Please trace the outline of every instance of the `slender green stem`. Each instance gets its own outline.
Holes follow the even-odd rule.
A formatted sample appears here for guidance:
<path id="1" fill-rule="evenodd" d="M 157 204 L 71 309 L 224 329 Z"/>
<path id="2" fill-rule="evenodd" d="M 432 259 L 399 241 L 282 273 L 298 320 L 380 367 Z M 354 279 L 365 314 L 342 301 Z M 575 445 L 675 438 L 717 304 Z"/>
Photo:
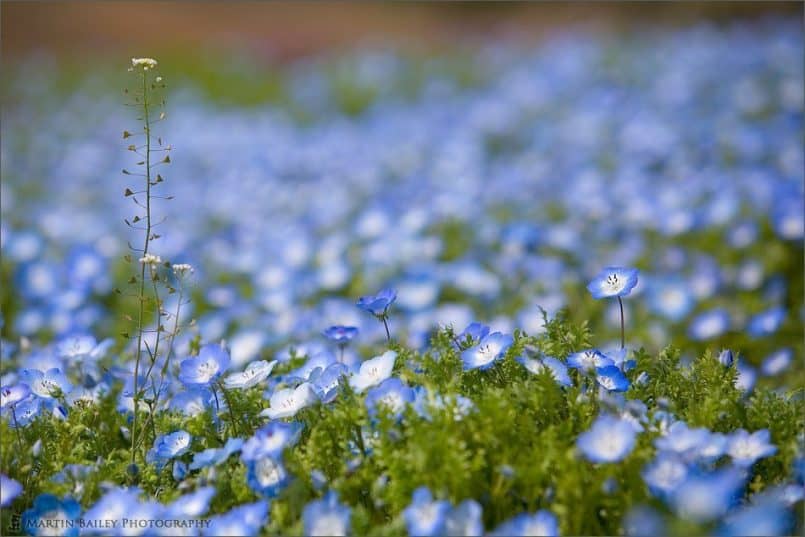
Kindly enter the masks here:
<path id="1" fill-rule="evenodd" d="M 624 313 L 622 300 L 620 296 L 618 296 L 618 300 L 620 309 L 621 334 L 621 349 L 625 348 L 625 340 L 624 317 Z"/>
<path id="2" fill-rule="evenodd" d="M 227 405 L 231 423 L 232 423 L 233 432 L 237 435 L 239 431 L 237 420 L 235 416 L 232 404 L 227 391 L 222 384 L 219 383 L 218 385 L 222 392 Z"/>
<path id="3" fill-rule="evenodd" d="M 138 325 L 138 339 L 135 360 L 133 406 L 133 415 L 131 435 L 131 464 L 135 463 L 136 453 L 137 419 L 140 396 L 139 391 L 139 370 L 142 353 L 145 300 L 145 281 L 146 263 L 141 263 L 140 284 L 138 298 L 139 302 Z M 146 140 L 145 165 L 146 191 L 146 232 L 142 254 L 144 258 L 148 253 L 151 235 L 151 197 L 150 192 L 151 184 L 150 173 L 151 139 L 147 79 L 146 73 L 142 72 L 142 78 L 143 118 L 145 123 L 144 132 Z"/>
<path id="4" fill-rule="evenodd" d="M 23 445 L 24 445 L 16 415 L 15 408 L 12 404 L 11 408 L 12 418 L 14 423 L 15 429 L 16 434 L 19 445 L 19 453 L 21 457 L 24 450 Z"/>
<path id="5" fill-rule="evenodd" d="M 387 338 L 387 341 L 390 342 L 390 333 L 387 320 L 387 315 L 384 314 L 381 318 L 382 321 L 384 325 Z"/>

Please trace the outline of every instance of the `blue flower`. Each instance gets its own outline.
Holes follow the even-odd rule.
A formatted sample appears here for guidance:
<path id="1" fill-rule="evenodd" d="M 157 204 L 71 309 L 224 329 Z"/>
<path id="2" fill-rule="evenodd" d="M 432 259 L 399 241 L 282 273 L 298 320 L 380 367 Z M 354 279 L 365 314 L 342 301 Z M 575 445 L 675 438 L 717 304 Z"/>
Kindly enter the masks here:
<path id="1" fill-rule="evenodd" d="M 716 534 L 720 537 L 761 536 L 776 536 L 793 535 L 794 519 L 791 511 L 782 503 L 768 499 L 763 500 L 743 507 L 727 515 Z"/>
<path id="2" fill-rule="evenodd" d="M 272 421 L 256 431 L 255 434 L 244 443 L 241 450 L 241 459 L 246 462 L 255 460 L 266 457 L 270 457 L 279 458 L 285 448 L 294 445 L 302 431 L 303 425 L 297 422 L 290 422 Z"/>
<path id="3" fill-rule="evenodd" d="M 328 491 L 322 499 L 312 501 L 304 507 L 302 515 L 305 536 L 321 536 L 325 535 L 336 536 L 344 536 L 349 533 L 351 513 L 349 507 L 338 502 L 337 494 L 333 491 Z"/>
<path id="4" fill-rule="evenodd" d="M 247 482 L 249 487 L 259 494 L 267 498 L 271 498 L 276 497 L 279 493 L 290 482 L 290 477 L 280 460 L 266 456 L 255 460 L 251 460 L 246 463 L 247 469 Z"/>
<path id="5" fill-rule="evenodd" d="M 203 413 L 212 405 L 213 395 L 211 391 L 205 388 L 192 388 L 181 391 L 172 397 L 169 407 L 170 410 L 179 412 L 186 416 L 191 417 L 196 416 Z"/>
<path id="6" fill-rule="evenodd" d="M 695 298 L 690 287 L 685 281 L 675 278 L 670 278 L 662 280 L 656 281 L 649 287 L 648 299 L 648 306 L 654 312 L 672 321 L 680 321 L 691 311 L 695 304 Z"/>
<path id="7" fill-rule="evenodd" d="M 489 535 L 504 537 L 515 537 L 544 536 L 553 537 L 559 535 L 558 521 L 555 515 L 549 511 L 545 510 L 540 510 L 533 514 L 522 513 L 516 516 L 503 523 L 493 532 Z"/>
<path id="8" fill-rule="evenodd" d="M 598 368 L 610 366 L 614 365 L 613 360 L 609 358 L 596 349 L 589 349 L 584 351 L 573 353 L 567 357 L 567 366 L 574 369 L 584 372 L 591 372 Z"/>
<path id="9" fill-rule="evenodd" d="M 777 447 L 770 443 L 770 433 L 768 429 L 763 429 L 750 433 L 743 429 L 738 429 L 728 436 L 727 452 L 730 456 L 736 466 L 743 467 L 747 467 L 751 466 L 758 460 L 772 455 L 777 452 Z"/>
<path id="10" fill-rule="evenodd" d="M 512 335 L 505 335 L 500 332 L 494 332 L 482 338 L 478 343 L 460 353 L 464 371 L 475 369 L 485 370 L 493 366 L 496 361 L 503 357 L 514 341 Z"/>
<path id="11" fill-rule="evenodd" d="M 449 536 L 482 536 L 484 532 L 482 517 L 482 509 L 479 503 L 471 499 L 462 502 L 448 513 L 445 522 L 445 534 Z"/>
<path id="12" fill-rule="evenodd" d="M 216 381 L 219 376 L 226 370 L 230 362 L 230 357 L 226 350 L 219 344 L 207 344 L 200 349 L 198 356 L 188 358 L 182 361 L 180 365 L 180 372 L 178 376 L 179 380 L 184 384 L 188 386 L 195 387 L 207 386 Z"/>
<path id="13" fill-rule="evenodd" d="M 466 342 L 476 342 L 481 340 L 487 336 L 490 332 L 490 327 L 481 323 L 476 322 L 472 322 L 456 337 L 457 341 L 462 344 Z"/>
<path id="14" fill-rule="evenodd" d="M 211 500 L 215 496 L 216 490 L 214 486 L 207 486 L 199 489 L 194 492 L 181 496 L 166 506 L 165 518 L 176 518 L 183 519 L 189 517 L 197 517 L 202 516 L 207 513 Z"/>
<path id="15" fill-rule="evenodd" d="M 663 518 L 658 512 L 647 506 L 639 505 L 631 509 L 624 518 L 623 523 L 623 527 L 626 535 L 632 537 L 637 537 L 651 535 L 666 535 L 670 532 L 666 530 Z"/>
<path id="16" fill-rule="evenodd" d="M 3 409 L 5 414 L 11 414 L 9 421 L 9 426 L 13 428 L 24 427 L 31 423 L 37 417 L 42 413 L 43 400 L 36 397 L 30 397 L 21 401 L 15 405 L 10 405 L 7 409 Z"/>
<path id="17" fill-rule="evenodd" d="M 720 336 L 729 329 L 730 323 L 730 317 L 726 310 L 720 308 L 699 314 L 692 320 L 688 328 L 688 336 L 697 341 L 701 341 L 711 339 Z"/>
<path id="18" fill-rule="evenodd" d="M 596 420 L 588 431 L 580 434 L 577 440 L 577 446 L 584 456 L 591 462 L 600 463 L 618 462 L 630 454 L 635 444 L 636 434 L 633 425 L 628 422 L 602 413 Z"/>
<path id="19" fill-rule="evenodd" d="M 606 267 L 594 277 L 587 287 L 587 288 L 595 299 L 627 296 L 636 285 L 638 281 L 639 270 L 635 268 L 611 267 Z"/>
<path id="20" fill-rule="evenodd" d="M 728 368 L 732 366 L 734 362 L 734 357 L 732 351 L 728 349 L 723 349 L 718 356 L 718 360 L 721 365 Z"/>
<path id="21" fill-rule="evenodd" d="M 747 327 L 747 331 L 751 337 L 758 338 L 770 335 L 777 331 L 785 318 L 786 314 L 785 308 L 781 307 L 773 307 L 750 318 Z"/>
<path id="22" fill-rule="evenodd" d="M 623 392 L 628 390 L 630 386 L 630 381 L 618 367 L 614 366 L 596 367 L 596 380 L 599 385 L 610 391 L 619 392 Z"/>
<path id="23" fill-rule="evenodd" d="M 147 461 L 154 463 L 160 470 L 168 460 L 178 457 L 187 452 L 190 448 L 192 437 L 188 432 L 181 430 L 168 434 L 162 435 L 156 438 L 153 448 L 148 452 Z"/>
<path id="24" fill-rule="evenodd" d="M 388 350 L 381 355 L 365 361 L 361 363 L 358 373 L 353 375 L 350 379 L 350 385 L 358 394 L 369 388 L 379 384 L 390 377 L 393 371 L 397 354 L 395 351 Z"/>
<path id="25" fill-rule="evenodd" d="M 789 348 L 784 348 L 774 352 L 766 357 L 763 361 L 760 368 L 761 374 L 765 376 L 772 376 L 777 375 L 785 371 L 790 366 L 794 352 Z"/>
<path id="26" fill-rule="evenodd" d="M 233 454 L 241 450 L 244 443 L 243 439 L 239 438 L 229 438 L 223 447 L 219 448 L 209 448 L 195 454 L 192 462 L 189 466 L 189 470 L 197 470 L 205 467 L 216 466 L 222 463 Z"/>
<path id="27" fill-rule="evenodd" d="M 238 506 L 223 514 L 209 518 L 209 524 L 203 534 L 207 536 L 231 536 L 236 535 L 246 537 L 256 536 L 262 527 L 264 527 L 268 520 L 268 504 L 265 500 Z"/>
<path id="28" fill-rule="evenodd" d="M 310 383 L 306 382 L 295 388 L 280 389 L 275 391 L 270 398 L 270 407 L 262 411 L 259 415 L 272 419 L 276 419 L 286 417 L 291 417 L 304 408 L 317 403 L 319 399 L 313 387 Z"/>
<path id="29" fill-rule="evenodd" d="M 41 494 L 33 501 L 33 507 L 22 513 L 21 527 L 30 535 L 53 535 L 78 536 L 80 527 L 77 522 L 81 512 L 80 504 L 72 498 L 66 498 L 62 500 L 51 494 Z"/>
<path id="30" fill-rule="evenodd" d="M 72 387 L 64 373 L 59 368 L 51 368 L 44 372 L 36 369 L 24 369 L 20 371 L 20 381 L 28 386 L 33 393 L 39 397 L 49 399 L 57 396 L 61 394 L 65 395 L 71 391 Z"/>
<path id="31" fill-rule="evenodd" d="M 678 516 L 685 519 L 700 523 L 708 522 L 723 516 L 738 500 L 744 487 L 744 474 L 734 467 L 727 467 L 712 473 L 692 473 L 676 488 L 671 497 L 671 503 Z"/>
<path id="32" fill-rule="evenodd" d="M 569 375 L 567 366 L 562 362 L 555 358 L 547 356 L 540 359 L 535 359 L 524 356 L 516 358 L 516 361 L 520 363 L 532 374 L 538 374 L 544 370 L 548 371 L 560 386 L 568 387 L 572 385 L 572 381 Z"/>
<path id="33" fill-rule="evenodd" d="M 227 389 L 248 389 L 258 384 L 264 380 L 269 376 L 277 362 L 276 360 L 269 361 L 260 360 L 249 363 L 243 372 L 232 373 L 224 379 L 224 387 Z"/>
<path id="34" fill-rule="evenodd" d="M 6 507 L 17 497 L 23 492 L 23 488 L 21 484 L 15 480 L 3 474 L 0 474 L 0 507 Z"/>
<path id="35" fill-rule="evenodd" d="M 387 379 L 377 386 L 368 391 L 365 398 L 365 404 L 369 413 L 372 417 L 376 416 L 381 407 L 387 409 L 390 413 L 396 417 L 400 417 L 407 404 L 413 402 L 414 398 L 414 391 L 397 377 L 392 377 Z"/>
<path id="36" fill-rule="evenodd" d="M 338 394 L 338 389 L 344 381 L 350 369 L 343 363 L 335 363 L 330 365 L 324 370 L 317 368 L 310 376 L 313 388 L 322 403 L 326 404 L 332 402 Z"/>
<path id="37" fill-rule="evenodd" d="M 3 386 L 0 390 L 0 409 L 4 409 L 15 405 L 29 396 L 31 391 L 27 384 L 19 383 L 11 386 Z"/>
<path id="38" fill-rule="evenodd" d="M 654 441 L 655 446 L 662 451 L 672 452 L 682 456 L 688 457 L 697 454 L 699 449 L 709 440 L 710 432 L 705 428 L 690 429 L 684 421 L 675 421 L 668 429 L 665 434 Z"/>
<path id="39" fill-rule="evenodd" d="M 389 307 L 395 302 L 397 295 L 395 290 L 390 288 L 385 288 L 375 295 L 369 295 L 360 297 L 356 304 L 360 308 L 378 317 L 387 317 Z"/>
<path id="40" fill-rule="evenodd" d="M 420 487 L 413 492 L 411 504 L 403 510 L 403 515 L 408 533 L 411 536 L 431 537 L 443 534 L 443 529 L 447 514 L 450 509 L 450 503 L 444 500 L 434 501 L 430 491 L 427 487 Z"/>
<path id="41" fill-rule="evenodd" d="M 648 465 L 643 469 L 642 474 L 643 479 L 653 495 L 663 499 L 669 498 L 676 489 L 687 477 L 689 470 L 688 466 L 676 454 L 660 452 L 652 463 Z"/>
<path id="42" fill-rule="evenodd" d="M 332 341 L 340 345 L 345 345 L 353 339 L 357 335 L 359 331 L 357 327 L 349 326 L 335 325 L 326 329 L 323 333 L 323 335 Z"/>

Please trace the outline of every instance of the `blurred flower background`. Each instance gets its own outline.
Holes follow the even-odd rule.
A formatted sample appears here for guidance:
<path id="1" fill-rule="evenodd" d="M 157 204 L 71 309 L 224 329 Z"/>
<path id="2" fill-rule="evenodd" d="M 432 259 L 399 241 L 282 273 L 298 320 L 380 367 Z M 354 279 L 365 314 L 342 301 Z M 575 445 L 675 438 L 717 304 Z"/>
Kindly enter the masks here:
<path id="1" fill-rule="evenodd" d="M 84 520 L 180 521 L 209 514 L 209 534 L 478 534 L 494 530 L 499 534 L 782 534 L 802 527 L 803 465 L 803 288 L 803 10 L 797 3 L 620 3 L 604 4 L 4 2 L 0 209 L 2 501 L 20 520 L 2 512 L 1 528 L 21 521 L 28 531 Z M 137 159 L 138 114 L 149 115 L 126 84 L 151 82 L 155 94 L 166 86 L 167 106 L 153 125 L 160 166 L 148 197 L 157 225 L 150 250 L 129 252 L 143 241 L 134 172 L 156 161 Z M 146 274 L 165 288 L 165 302 L 144 316 Z M 140 317 L 155 320 L 131 332 L 139 295 Z"/>
<path id="2" fill-rule="evenodd" d="M 625 310 L 630 334 L 649 349 L 682 338 L 685 352 L 730 345 L 755 367 L 775 350 L 802 351 L 803 130 L 802 23 L 791 5 L 730 4 L 642 5 L 368 5 L 362 4 L 197 6 L 190 10 L 179 4 L 9 3 L 3 5 L 4 105 L 2 132 L 3 289 L 3 338 L 59 335 L 80 330 L 112 334 L 120 322 L 114 290 L 129 232 L 121 220 L 130 210 L 120 170 L 131 163 L 119 131 L 135 120 L 120 93 L 129 56 L 157 56 L 169 87 L 169 118 L 159 132 L 174 148 L 165 191 L 176 198 L 155 208 L 164 217 L 158 255 L 195 266 L 192 311 L 205 340 L 228 337 L 236 364 L 246 364 L 264 347 L 315 337 L 326 325 L 355 325 L 367 338 L 383 338 L 383 326 L 353 308 L 354 297 L 390 284 L 399 289 L 397 330 L 413 346 L 422 346 L 435 326 L 483 320 L 497 330 L 541 330 L 540 306 L 551 313 L 568 306 L 574 320 L 589 320 L 601 336 L 617 339 L 618 304 L 589 301 L 582 284 L 606 264 L 635 265 L 644 272 Z"/>

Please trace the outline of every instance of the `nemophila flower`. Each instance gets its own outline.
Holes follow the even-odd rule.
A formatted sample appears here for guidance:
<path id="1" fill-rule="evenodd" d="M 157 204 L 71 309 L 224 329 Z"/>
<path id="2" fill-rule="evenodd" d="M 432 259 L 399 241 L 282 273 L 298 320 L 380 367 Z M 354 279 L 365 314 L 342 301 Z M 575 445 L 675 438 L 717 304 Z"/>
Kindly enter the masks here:
<path id="1" fill-rule="evenodd" d="M 252 490 L 266 498 L 271 498 L 276 497 L 279 493 L 290 481 L 290 477 L 283 465 L 281 461 L 272 457 L 263 457 L 255 460 L 251 460 L 246 463 L 247 469 L 247 484 Z"/>
<path id="2" fill-rule="evenodd" d="M 727 515 L 715 534 L 721 537 L 768 536 L 776 536 L 793 535 L 794 518 L 790 510 L 783 504 L 770 500 L 766 500 L 745 506 Z"/>
<path id="3" fill-rule="evenodd" d="M 328 404 L 334 400 L 338 393 L 339 388 L 346 378 L 349 373 L 349 369 L 344 363 L 335 363 L 330 365 L 324 370 L 317 368 L 310 376 L 310 380 L 314 390 L 322 403 Z"/>
<path id="4" fill-rule="evenodd" d="M 596 349 L 588 349 L 588 350 L 577 352 L 572 354 L 567 357 L 567 367 L 575 369 L 584 372 L 591 372 L 598 368 L 615 365 L 612 359 L 606 356 Z"/>
<path id="5" fill-rule="evenodd" d="M 445 522 L 445 535 L 452 536 L 481 536 L 485 533 L 482 518 L 482 508 L 480 504 L 474 500 L 469 499 L 462 502 L 448 512 Z"/>
<path id="6" fill-rule="evenodd" d="M 395 302 L 397 294 L 395 290 L 387 288 L 374 295 L 369 295 L 359 298 L 356 304 L 358 307 L 374 315 L 383 322 L 388 341 L 390 341 L 390 334 L 388 326 L 388 309 Z"/>
<path id="7" fill-rule="evenodd" d="M 664 535 L 668 534 L 665 528 L 663 517 L 656 511 L 650 507 L 643 505 L 639 505 L 631 508 L 624 518 L 622 524 L 626 535 L 630 537 L 640 537 L 650 535 Z"/>
<path id="8" fill-rule="evenodd" d="M 189 388 L 178 393 L 173 396 L 169 405 L 169 410 L 179 412 L 184 415 L 190 417 L 196 416 L 203 413 L 212 405 L 213 395 L 211 391 L 205 388 Z"/>
<path id="9" fill-rule="evenodd" d="M 188 471 L 188 466 L 185 462 L 178 460 L 174 460 L 172 467 L 172 476 L 176 482 L 180 482 L 184 480 L 187 475 Z"/>
<path id="10" fill-rule="evenodd" d="M 29 396 L 31 392 L 28 384 L 18 383 L 11 386 L 3 386 L 0 390 L 0 409 L 4 409 L 15 405 Z"/>
<path id="11" fill-rule="evenodd" d="M 190 448 L 192 437 L 188 432 L 180 430 L 157 437 L 155 441 L 152 450 L 148 452 L 155 464 L 160 467 L 169 460 L 180 456 L 187 452 Z"/>
<path id="12" fill-rule="evenodd" d="M 786 316 L 786 311 L 784 307 L 774 307 L 750 318 L 747 327 L 747 331 L 749 335 L 755 338 L 764 337 L 775 333 L 779 328 Z"/>
<path id="13" fill-rule="evenodd" d="M 35 397 L 29 397 L 3 410 L 9 421 L 10 428 L 24 427 L 28 425 L 37 417 L 42 413 L 43 406 L 42 399 Z"/>
<path id="14" fill-rule="evenodd" d="M 396 290 L 389 288 L 385 288 L 375 295 L 369 295 L 360 297 L 356 304 L 360 308 L 378 317 L 387 316 L 389 307 L 395 302 L 397 295 Z"/>
<path id="15" fill-rule="evenodd" d="M 381 355 L 365 361 L 361 363 L 358 373 L 350 377 L 350 384 L 356 392 L 360 393 L 368 388 L 379 384 L 391 376 L 397 355 L 395 351 L 388 350 Z"/>
<path id="16" fill-rule="evenodd" d="M 49 263 L 41 261 L 36 261 L 24 264 L 19 267 L 15 275 L 15 291 L 19 292 L 23 297 L 32 300 L 40 300 L 44 301 L 56 295 L 60 285 L 60 280 L 57 267 Z"/>
<path id="17" fill-rule="evenodd" d="M 490 327 L 481 323 L 475 322 L 471 322 L 456 338 L 459 343 L 472 342 L 478 342 L 490 334 Z"/>
<path id="18" fill-rule="evenodd" d="M 587 288 L 595 299 L 627 296 L 636 285 L 638 280 L 639 271 L 635 268 L 613 267 L 606 267 L 593 278 L 588 285 Z"/>
<path id="19" fill-rule="evenodd" d="M 314 404 L 319 401 L 317 394 L 310 383 L 306 382 L 295 388 L 278 389 L 274 392 L 269 401 L 270 407 L 262 411 L 259 415 L 273 419 L 291 417 L 304 408 Z"/>
<path id="20" fill-rule="evenodd" d="M 407 404 L 413 402 L 414 398 L 414 391 L 397 377 L 390 377 L 368 391 L 365 398 L 365 404 L 369 413 L 372 417 L 376 416 L 381 407 L 385 409 L 396 417 L 400 417 Z"/>
<path id="21" fill-rule="evenodd" d="M 755 384 L 757 376 L 756 370 L 741 360 L 738 359 L 736 367 L 738 374 L 735 380 L 735 386 L 740 390 L 747 393 L 751 392 Z"/>
<path id="22" fill-rule="evenodd" d="M 450 509 L 450 503 L 445 500 L 434 500 L 429 489 L 425 487 L 419 487 L 413 492 L 411 504 L 402 511 L 406 526 L 409 535 L 426 537 L 442 535 L 447 514 Z"/>
<path id="23" fill-rule="evenodd" d="M 208 344 L 201 347 L 198 356 L 188 358 L 182 361 L 180 365 L 179 380 L 184 384 L 191 387 L 198 387 L 207 386 L 216 381 L 227 368 L 230 362 L 230 357 L 226 350 L 219 344 Z"/>
<path id="24" fill-rule="evenodd" d="M 166 506 L 165 518 L 177 518 L 181 519 L 191 517 L 198 517 L 202 516 L 208 512 L 210 503 L 216 492 L 215 486 L 205 486 L 191 493 L 181 496 Z"/>
<path id="25" fill-rule="evenodd" d="M 653 312 L 675 322 L 682 320 L 691 311 L 695 304 L 695 298 L 690 287 L 684 280 L 677 278 L 667 278 L 653 282 L 648 291 L 648 296 L 647 305 Z"/>
<path id="26" fill-rule="evenodd" d="M 513 336 L 499 332 L 495 332 L 485 336 L 476 344 L 461 352 L 461 358 L 464 371 L 476 369 L 484 370 L 493 366 L 495 362 L 503 357 L 514 341 Z"/>
<path id="27" fill-rule="evenodd" d="M 241 449 L 241 459 L 244 461 L 251 461 L 266 457 L 279 458 L 285 448 L 294 445 L 298 439 L 304 426 L 300 423 L 296 422 L 289 422 L 273 421 L 255 431 L 253 436 L 246 440 Z"/>
<path id="28" fill-rule="evenodd" d="M 724 349 L 719 353 L 718 360 L 721 365 L 728 368 L 732 366 L 734 361 L 734 357 L 732 351 L 728 349 Z"/>
<path id="29" fill-rule="evenodd" d="M 192 462 L 189 466 L 189 470 L 197 470 L 206 467 L 216 466 L 227 460 L 231 455 L 240 451 L 244 443 L 243 439 L 239 438 L 229 438 L 223 447 L 219 448 L 209 448 L 195 454 Z"/>
<path id="30" fill-rule="evenodd" d="M 545 510 L 540 510 L 533 514 L 529 514 L 525 513 L 518 515 L 503 523 L 490 534 L 492 536 L 509 537 L 545 536 L 552 537 L 559 535 L 558 521 L 555 515 L 549 511 Z"/>
<path id="31" fill-rule="evenodd" d="M 763 429 L 750 433 L 743 429 L 739 429 L 728 435 L 727 451 L 735 465 L 741 467 L 747 467 L 751 466 L 758 460 L 772 455 L 777 452 L 777 447 L 770 443 L 770 433 L 768 429 Z"/>
<path id="32" fill-rule="evenodd" d="M 92 506 L 83 514 L 82 519 L 89 523 L 82 531 L 91 534 L 109 535 L 110 531 L 106 524 L 113 524 L 115 529 L 114 535 L 123 535 L 123 518 L 131 521 L 143 514 L 147 514 L 148 508 L 144 509 L 139 499 L 139 489 L 113 488 L 107 492 Z"/>
<path id="33" fill-rule="evenodd" d="M 596 380 L 599 385 L 604 388 L 611 391 L 620 392 L 627 391 L 630 386 L 630 381 L 618 367 L 614 366 L 596 367 Z"/>
<path id="34" fill-rule="evenodd" d="M 636 433 L 631 423 L 603 414 L 597 418 L 588 431 L 580 434 L 577 440 L 577 446 L 585 458 L 592 462 L 599 463 L 618 462 L 627 456 L 633 449 L 636 438 Z"/>
<path id="35" fill-rule="evenodd" d="M 56 346 L 56 352 L 58 356 L 68 359 L 75 359 L 82 358 L 91 354 L 98 345 L 96 338 L 91 335 L 85 335 L 79 334 L 60 339 Z"/>
<path id="36" fill-rule="evenodd" d="M 19 482 L 3 474 L 0 474 L 0 507 L 6 507 L 23 492 L 23 487 Z"/>
<path id="37" fill-rule="evenodd" d="M 532 374 L 538 374 L 546 369 L 558 384 L 567 388 L 572 385 L 572 381 L 569 375 L 567 366 L 562 362 L 555 358 L 547 356 L 540 359 L 535 359 L 525 356 L 521 356 L 515 359 L 520 363 Z"/>
<path id="38" fill-rule="evenodd" d="M 21 528 L 30 535 L 54 535 L 75 536 L 79 535 L 80 526 L 76 523 L 81 513 L 80 503 L 71 498 L 65 498 L 61 501 L 57 496 L 50 494 L 41 494 L 35 499 L 31 508 L 23 512 L 21 522 Z"/>
<path id="39" fill-rule="evenodd" d="M 628 349 L 624 348 L 619 348 L 603 351 L 601 352 L 614 363 L 612 364 L 617 367 L 623 372 L 627 372 L 636 367 L 636 361 L 633 359 L 628 359 Z"/>
<path id="40" fill-rule="evenodd" d="M 774 352 L 765 358 L 762 363 L 760 369 L 762 375 L 767 376 L 774 376 L 783 373 L 790 366 L 793 356 L 793 351 L 789 348 L 784 348 Z"/>
<path id="41" fill-rule="evenodd" d="M 309 380 L 312 373 L 317 369 L 324 371 L 332 364 L 337 363 L 336 357 L 328 350 L 324 350 L 309 357 L 303 365 L 289 373 L 286 378 L 290 379 L 294 378 L 304 380 Z"/>
<path id="42" fill-rule="evenodd" d="M 644 467 L 641 474 L 644 481 L 653 495 L 662 499 L 667 499 L 686 478 L 689 472 L 688 465 L 683 462 L 676 454 L 660 452 L 652 463 Z"/>
<path id="43" fill-rule="evenodd" d="M 726 310 L 720 308 L 698 314 L 690 323 L 688 329 L 688 336 L 697 341 L 701 341 L 711 339 L 719 336 L 726 332 L 730 326 L 730 317 Z"/>
<path id="44" fill-rule="evenodd" d="M 54 368 L 44 372 L 34 369 L 24 369 L 20 372 L 19 377 L 20 381 L 28 386 L 33 394 L 42 398 L 52 398 L 60 395 L 70 393 L 72 386 L 65 375 L 60 369 Z"/>
<path id="45" fill-rule="evenodd" d="M 675 421 L 668 429 L 663 436 L 656 439 L 654 443 L 658 450 L 672 452 L 682 456 L 693 454 L 708 440 L 710 433 L 706 428 L 699 428 L 691 429 L 684 421 Z"/>
<path id="46" fill-rule="evenodd" d="M 308 536 L 346 536 L 350 530 L 350 524 L 351 512 L 349 507 L 340 503 L 336 493 L 332 490 L 327 492 L 322 499 L 312 501 L 304 507 L 302 515 L 304 534 Z"/>
<path id="47" fill-rule="evenodd" d="M 255 386 L 264 380 L 269 376 L 277 362 L 276 360 L 269 361 L 260 360 L 251 363 L 241 372 L 229 374 L 224 380 L 223 384 L 226 389 L 247 389 Z"/>
<path id="48" fill-rule="evenodd" d="M 673 491 L 670 502 L 679 517 L 701 523 L 712 521 L 724 515 L 738 500 L 744 487 L 744 474 L 731 466 L 711 473 L 693 472 Z"/>
<path id="49" fill-rule="evenodd" d="M 325 337 L 339 345 L 345 345 L 351 341 L 357 335 L 359 331 L 357 327 L 349 326 L 335 325 L 326 329 L 323 333 Z"/>
<path id="50" fill-rule="evenodd" d="M 203 534 L 207 536 L 219 536 L 223 537 L 236 535 L 246 537 L 256 536 L 268 521 L 268 511 L 269 505 L 266 501 L 262 500 L 253 503 L 240 505 L 230 510 L 229 512 L 209 518 L 207 527 Z"/>
<path id="51" fill-rule="evenodd" d="M 728 437 L 721 433 L 710 433 L 707 438 L 698 447 L 695 454 L 695 457 L 699 462 L 710 463 L 714 462 L 726 453 L 728 442 Z"/>

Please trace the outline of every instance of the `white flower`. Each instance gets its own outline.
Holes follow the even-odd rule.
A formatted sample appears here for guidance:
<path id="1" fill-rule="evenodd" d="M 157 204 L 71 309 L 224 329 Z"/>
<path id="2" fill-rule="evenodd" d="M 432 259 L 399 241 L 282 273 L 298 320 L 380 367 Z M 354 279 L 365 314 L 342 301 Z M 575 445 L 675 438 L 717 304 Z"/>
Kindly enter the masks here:
<path id="1" fill-rule="evenodd" d="M 291 388 L 278 390 L 274 392 L 270 399 L 270 408 L 264 409 L 259 416 L 268 417 L 274 419 L 293 416 L 300 410 L 315 403 L 319 400 L 311 384 L 306 382 L 295 389 Z"/>
<path id="2" fill-rule="evenodd" d="M 363 362 L 360 366 L 359 373 L 351 377 L 350 381 L 350 385 L 359 393 L 370 387 L 374 386 L 391 376 L 397 354 L 395 351 L 389 350 L 379 356 Z"/>
<path id="3" fill-rule="evenodd" d="M 178 277 L 184 276 L 186 274 L 191 274 L 194 272 L 194 268 L 189 264 L 173 264 L 172 267 L 174 274 Z"/>
<path id="4" fill-rule="evenodd" d="M 158 62 L 154 59 L 150 58 L 132 58 L 132 68 L 142 67 L 144 71 L 148 71 L 150 69 L 156 68 Z"/>
<path id="5" fill-rule="evenodd" d="M 154 266 L 162 263 L 162 260 L 160 256 L 151 254 L 149 253 L 139 259 L 140 264 L 146 264 Z"/>

